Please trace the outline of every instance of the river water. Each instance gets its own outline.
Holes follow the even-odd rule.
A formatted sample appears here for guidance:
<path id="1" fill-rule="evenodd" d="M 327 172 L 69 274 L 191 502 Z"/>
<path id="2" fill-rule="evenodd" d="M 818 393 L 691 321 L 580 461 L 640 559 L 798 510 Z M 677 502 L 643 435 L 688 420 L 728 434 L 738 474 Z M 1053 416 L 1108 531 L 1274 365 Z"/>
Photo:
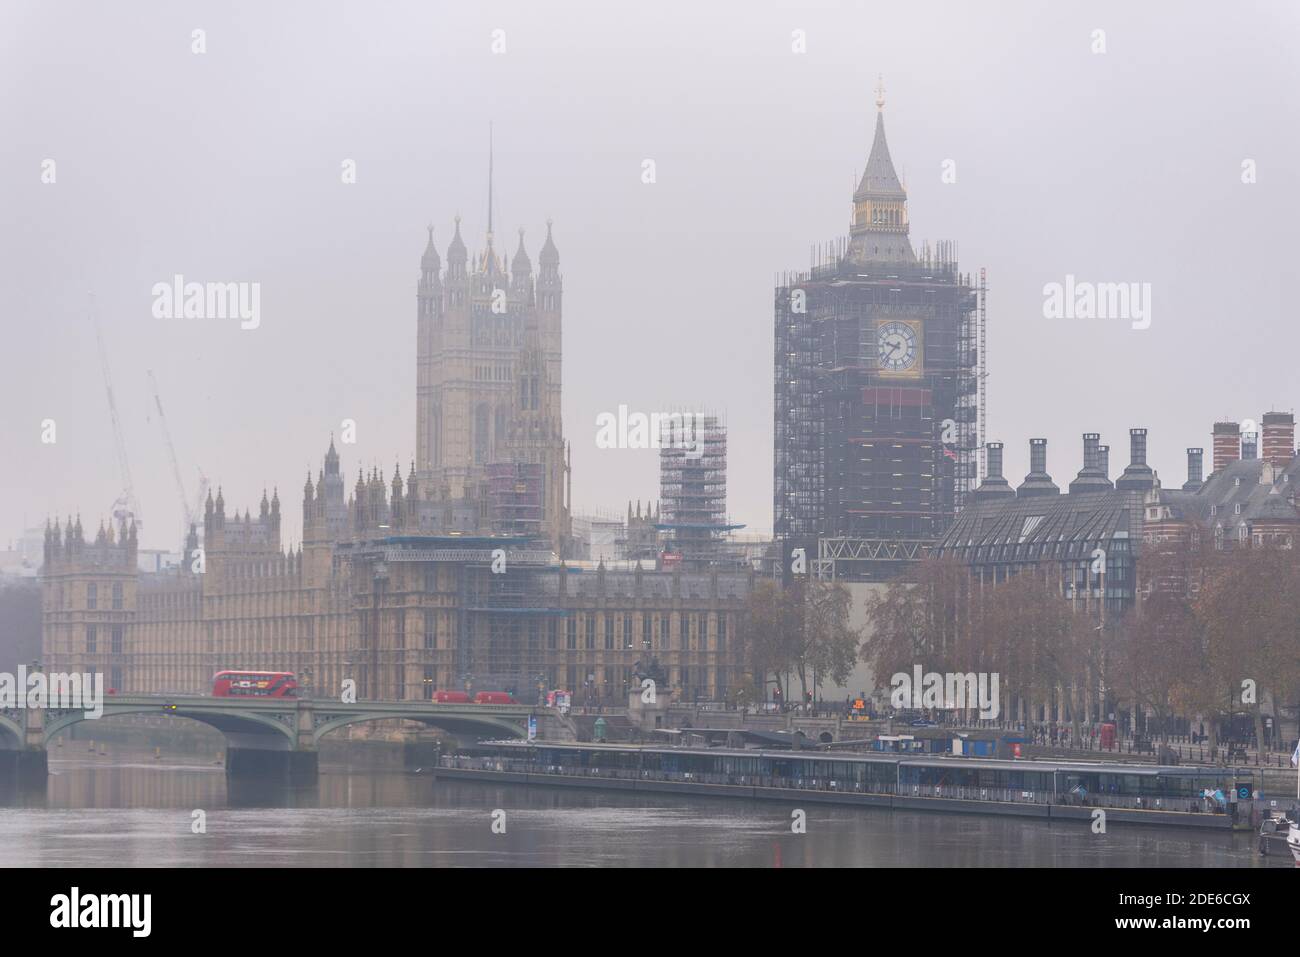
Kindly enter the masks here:
<path id="1" fill-rule="evenodd" d="M 212 759 L 177 756 L 155 760 L 149 750 L 118 748 L 105 757 L 75 747 L 52 752 L 45 794 L 0 792 L 0 866 L 538 866 L 619 867 L 964 866 L 1087 867 L 1093 866 L 1292 867 L 1288 853 L 1259 858 L 1254 835 L 1112 825 L 1106 834 L 1093 834 L 1087 821 L 1074 826 L 1003 818 L 809 805 L 804 834 L 791 833 L 793 804 L 668 795 L 633 795 L 538 787 L 525 788 L 435 780 L 424 774 L 396 770 L 322 765 L 318 787 L 295 792 L 229 788 L 223 768 Z M 194 833 L 195 811 L 202 811 L 206 833 Z"/>

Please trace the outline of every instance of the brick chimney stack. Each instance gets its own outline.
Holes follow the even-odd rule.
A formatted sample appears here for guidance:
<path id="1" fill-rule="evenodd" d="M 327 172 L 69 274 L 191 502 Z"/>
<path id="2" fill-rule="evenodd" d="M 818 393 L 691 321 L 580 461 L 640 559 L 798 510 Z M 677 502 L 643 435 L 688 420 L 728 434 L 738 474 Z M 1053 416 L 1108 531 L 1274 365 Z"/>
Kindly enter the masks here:
<path id="1" fill-rule="evenodd" d="M 1240 458 L 1240 426 L 1238 422 L 1232 421 L 1222 421 L 1214 423 L 1213 430 L 1213 466 L 1215 473 L 1219 472 Z"/>
<path id="2" fill-rule="evenodd" d="M 1262 457 L 1277 469 L 1287 468 L 1295 456 L 1295 417 L 1293 413 L 1270 412 L 1263 415 L 1263 438 Z"/>

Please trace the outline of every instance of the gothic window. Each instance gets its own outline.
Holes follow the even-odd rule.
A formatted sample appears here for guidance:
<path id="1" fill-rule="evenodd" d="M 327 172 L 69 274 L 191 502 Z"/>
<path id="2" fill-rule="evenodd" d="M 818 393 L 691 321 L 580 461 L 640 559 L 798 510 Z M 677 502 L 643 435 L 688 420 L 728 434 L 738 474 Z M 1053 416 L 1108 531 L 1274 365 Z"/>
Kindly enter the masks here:
<path id="1" fill-rule="evenodd" d="M 441 407 L 436 404 L 432 406 L 430 416 L 429 457 L 432 465 L 440 465 L 441 455 Z"/>
<path id="2" fill-rule="evenodd" d="M 506 410 L 503 408 L 497 408 L 495 416 L 495 431 L 494 436 L 497 449 L 503 449 L 507 438 L 507 425 Z"/>
<path id="3" fill-rule="evenodd" d="M 97 608 L 97 583 L 89 583 L 87 586 L 87 608 L 93 610 Z"/>
<path id="4" fill-rule="evenodd" d="M 490 445 L 490 433 L 489 410 L 486 404 L 481 404 L 476 408 L 474 434 L 474 460 L 476 464 L 482 464 L 487 461 Z"/>
<path id="5" fill-rule="evenodd" d="M 95 626 L 86 626 L 86 649 L 87 653 L 92 654 L 96 653 L 97 649 L 97 630 Z"/>
<path id="6" fill-rule="evenodd" d="M 123 587 L 121 583 L 114 583 L 112 586 L 112 606 L 113 610 L 121 610 L 123 607 Z"/>

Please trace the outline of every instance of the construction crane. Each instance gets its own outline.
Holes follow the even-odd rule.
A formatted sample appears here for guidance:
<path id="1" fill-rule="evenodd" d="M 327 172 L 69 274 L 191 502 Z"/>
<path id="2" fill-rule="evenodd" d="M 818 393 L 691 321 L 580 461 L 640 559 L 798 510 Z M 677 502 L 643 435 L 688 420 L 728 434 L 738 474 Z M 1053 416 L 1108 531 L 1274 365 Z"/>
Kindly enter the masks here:
<path id="1" fill-rule="evenodd" d="M 188 501 L 179 463 L 161 402 L 157 382 L 151 369 L 147 371 L 164 438 L 166 443 L 175 480 L 184 513 L 184 527 L 182 531 L 182 542 L 185 541 L 191 526 L 199 527 L 199 513 L 209 486 L 208 480 L 200 468 L 199 472 L 200 482 L 197 496 L 193 504 Z"/>
<path id="2" fill-rule="evenodd" d="M 141 511 L 135 495 L 124 439 L 116 406 L 109 365 L 106 353 L 100 324 L 92 295 L 90 296 L 90 317 L 95 333 L 105 384 L 119 470 L 123 484 L 122 492 L 112 506 L 112 515 L 122 527 L 133 523 L 139 532 L 143 526 Z"/>

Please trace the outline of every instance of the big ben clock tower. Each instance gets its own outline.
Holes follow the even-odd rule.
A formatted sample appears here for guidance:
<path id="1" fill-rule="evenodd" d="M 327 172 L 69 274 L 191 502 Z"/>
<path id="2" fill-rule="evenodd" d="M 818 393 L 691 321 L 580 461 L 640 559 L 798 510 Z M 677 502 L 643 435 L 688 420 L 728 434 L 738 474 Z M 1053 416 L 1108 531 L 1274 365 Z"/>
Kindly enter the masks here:
<path id="1" fill-rule="evenodd" d="M 853 558 L 835 568 L 836 577 L 886 578 L 900 570 L 878 556 L 910 549 L 941 536 L 976 480 L 978 401 L 978 290 L 957 269 L 955 242 L 912 248 L 907 192 L 895 170 L 885 133 L 883 84 L 876 84 L 874 135 L 865 170 L 853 195 L 849 237 L 824 247 L 810 271 L 786 275 L 775 295 L 775 452 L 774 513 L 776 538 L 811 555 L 875 555 L 877 559 Z"/>

